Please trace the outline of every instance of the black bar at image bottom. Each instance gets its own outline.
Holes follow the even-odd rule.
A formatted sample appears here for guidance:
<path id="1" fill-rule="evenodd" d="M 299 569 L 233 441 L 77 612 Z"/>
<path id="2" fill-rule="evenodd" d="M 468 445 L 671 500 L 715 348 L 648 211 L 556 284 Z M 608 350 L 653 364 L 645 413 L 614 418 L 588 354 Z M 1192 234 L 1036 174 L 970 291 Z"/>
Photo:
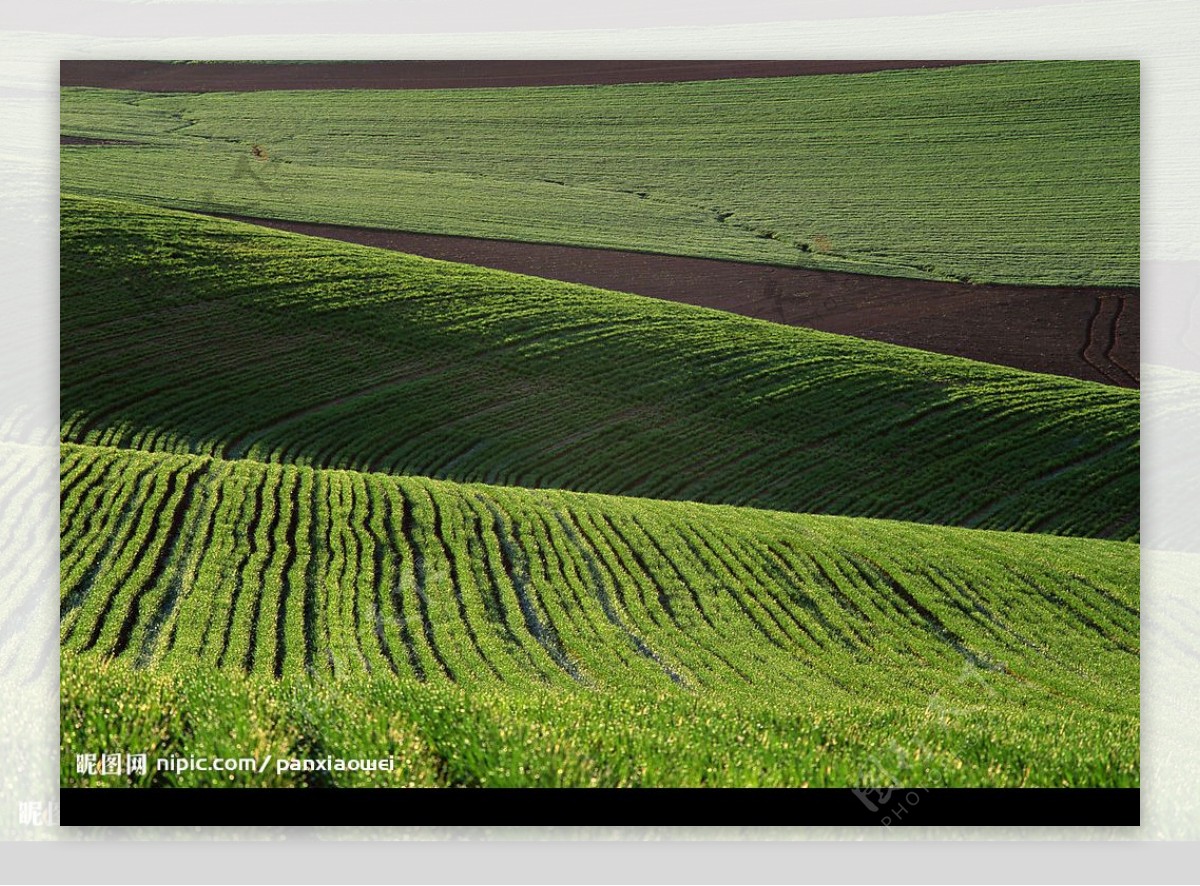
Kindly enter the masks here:
<path id="1" fill-rule="evenodd" d="M 273 826 L 421 826 L 670 825 L 679 826 L 1137 826 L 1140 822 L 1140 790 L 1136 788 L 401 788 L 64 788 L 61 792 L 61 823 L 66 826 Z"/>

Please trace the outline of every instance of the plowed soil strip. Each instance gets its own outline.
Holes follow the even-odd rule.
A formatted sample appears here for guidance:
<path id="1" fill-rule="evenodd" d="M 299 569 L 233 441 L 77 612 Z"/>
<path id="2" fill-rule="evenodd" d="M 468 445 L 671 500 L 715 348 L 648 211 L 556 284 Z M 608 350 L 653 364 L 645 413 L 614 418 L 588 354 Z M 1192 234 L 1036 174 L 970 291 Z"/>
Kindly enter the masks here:
<path id="1" fill-rule="evenodd" d="M 421 89 L 610 84 L 649 82 L 679 82 L 720 79 L 860 73 L 913 68 L 933 68 L 978 63 L 982 60 L 725 60 L 721 61 L 663 60 L 433 60 L 266 64 L 241 62 L 192 64 L 146 61 L 110 61 L 72 60 L 60 62 L 60 84 L 64 87 L 98 87 L 153 91 L 184 92 L 347 89 Z"/>
<path id="2" fill-rule="evenodd" d="M 1135 388 L 1139 381 L 1121 368 L 1139 366 L 1139 298 L 1137 289 L 979 285 L 864 275 L 591 248 L 423 234 L 226 215 L 222 217 L 303 234 L 703 306 L 766 320 L 881 341 L 1028 370 Z M 1097 300 L 1121 305 L 1120 336 L 1108 336 L 1100 349 L 1093 342 Z"/>

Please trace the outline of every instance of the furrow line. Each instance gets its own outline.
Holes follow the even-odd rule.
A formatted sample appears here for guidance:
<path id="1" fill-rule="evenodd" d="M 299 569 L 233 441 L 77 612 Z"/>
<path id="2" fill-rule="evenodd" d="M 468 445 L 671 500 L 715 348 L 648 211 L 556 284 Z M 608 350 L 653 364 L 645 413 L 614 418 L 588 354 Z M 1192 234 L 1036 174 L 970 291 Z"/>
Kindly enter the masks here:
<path id="1" fill-rule="evenodd" d="M 627 639 L 642 656 L 655 662 L 672 682 L 681 685 L 685 683 L 683 677 L 662 660 L 651 648 L 620 619 L 605 588 L 604 573 L 609 572 L 609 577 L 615 589 L 616 580 L 608 570 L 608 565 L 598 560 L 596 555 L 583 540 L 583 534 L 575 516 L 570 510 L 563 509 L 555 515 L 571 540 L 577 547 L 587 566 L 592 578 L 593 589 L 599 600 L 606 617 Z"/>
<path id="2" fill-rule="evenodd" d="M 389 597 L 401 642 L 405 650 L 410 668 L 417 679 L 422 682 L 427 679 L 425 670 L 417 653 L 416 642 L 408 622 L 403 591 L 403 575 L 399 567 L 404 561 L 404 552 L 409 554 L 408 561 L 415 571 L 415 553 L 408 549 L 411 527 L 411 518 L 408 505 L 401 491 L 390 483 L 385 486 L 382 498 L 384 512 L 382 516 L 383 526 L 387 528 L 387 536 L 393 545 L 398 543 L 406 546 L 405 551 L 397 554 L 398 564 L 392 571 Z M 400 494 L 401 522 L 398 539 L 395 532 L 393 494 Z"/>
<path id="3" fill-rule="evenodd" d="M 442 673 L 452 682 L 456 682 L 456 677 L 443 656 L 438 646 L 430 617 L 427 592 L 430 577 L 430 559 L 424 545 L 417 539 L 417 534 L 413 532 L 413 503 L 407 500 L 402 522 L 402 532 L 412 546 L 414 573 L 414 590 L 423 633 L 429 651 Z M 430 496 L 424 486 L 420 486 L 420 493 L 428 501 Z"/>
<path id="4" fill-rule="evenodd" d="M 443 516 L 443 507 L 439 504 L 437 495 L 433 489 L 428 489 L 432 513 L 432 534 L 440 546 L 449 572 L 449 578 L 459 618 L 463 625 L 473 652 L 498 679 L 503 679 L 500 671 L 483 649 L 477 632 L 468 613 L 457 558 L 451 544 L 452 538 L 447 521 Z"/>

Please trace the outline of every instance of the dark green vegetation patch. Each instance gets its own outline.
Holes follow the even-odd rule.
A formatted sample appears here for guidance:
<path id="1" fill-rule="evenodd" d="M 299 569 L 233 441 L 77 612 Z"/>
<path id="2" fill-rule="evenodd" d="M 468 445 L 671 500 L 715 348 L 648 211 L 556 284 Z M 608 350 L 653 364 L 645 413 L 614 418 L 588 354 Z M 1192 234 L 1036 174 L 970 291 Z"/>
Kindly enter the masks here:
<path id="1" fill-rule="evenodd" d="M 374 250 L 129 204 L 67 197 L 62 209 L 62 392 L 63 440 L 495 483 L 993 528 L 1126 539 L 1138 536 L 1138 394 L 1130 391 L 754 320 L 700 308 Z"/>

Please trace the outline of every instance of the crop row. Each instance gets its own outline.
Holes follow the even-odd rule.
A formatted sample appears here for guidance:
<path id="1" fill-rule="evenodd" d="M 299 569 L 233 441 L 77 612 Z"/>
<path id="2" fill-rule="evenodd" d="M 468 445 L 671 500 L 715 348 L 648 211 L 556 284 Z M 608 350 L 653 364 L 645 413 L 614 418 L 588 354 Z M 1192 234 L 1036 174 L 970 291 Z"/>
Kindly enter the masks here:
<path id="1" fill-rule="evenodd" d="M 1138 639 L 1137 548 L 1123 543 L 975 531 L 853 518 L 815 517 L 728 507 L 452 483 L 446 481 L 67 445 L 64 451 L 61 626 L 63 649 L 163 670 L 194 666 L 274 678 L 297 675 L 321 679 L 367 676 L 434 683 L 692 691 L 885 695 L 898 700 L 957 686 L 966 670 L 994 693 L 1016 690 L 1043 699 L 1066 692 L 1081 705 L 1118 712 L 1136 708 Z"/>
<path id="2" fill-rule="evenodd" d="M 1138 395 L 1134 392 L 758 321 L 673 303 L 421 259 L 123 203 L 66 197 L 62 215 L 62 433 L 64 441 L 459 480 L 1048 533 L 1132 539 L 1138 536 Z"/>

